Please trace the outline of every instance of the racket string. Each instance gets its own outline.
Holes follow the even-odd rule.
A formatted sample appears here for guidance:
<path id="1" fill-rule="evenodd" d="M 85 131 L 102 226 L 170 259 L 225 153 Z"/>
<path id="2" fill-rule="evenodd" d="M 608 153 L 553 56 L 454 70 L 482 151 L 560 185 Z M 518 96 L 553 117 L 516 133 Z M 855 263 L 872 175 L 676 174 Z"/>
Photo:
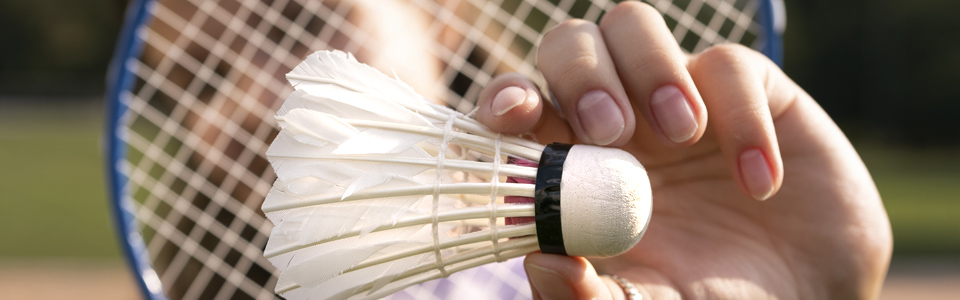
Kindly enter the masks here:
<path id="1" fill-rule="evenodd" d="M 128 62 L 128 69 L 138 78 L 130 95 L 126 143 L 131 154 L 125 165 L 130 179 L 129 189 L 149 252 L 166 290 L 172 298 L 224 299 L 229 298 L 272 298 L 276 277 L 271 266 L 260 254 L 271 227 L 258 209 L 275 176 L 264 157 L 267 146 L 278 132 L 271 116 L 290 89 L 282 76 L 311 51 L 334 48 L 374 56 L 378 37 L 365 32 L 362 25 L 352 23 L 360 8 L 350 1 L 258 0 L 226 0 L 217 2 L 196 0 L 158 0 L 153 21 L 140 33 L 146 37 L 145 49 L 138 62 Z M 595 21 L 620 1 L 586 0 L 531 1 L 525 0 L 404 0 L 421 13 L 436 17 L 423 33 L 439 42 L 427 48 L 429 55 L 440 62 L 439 80 L 433 94 L 461 112 L 471 111 L 482 87 L 495 76 L 505 72 L 521 72 L 545 86 L 535 67 L 535 46 L 542 32 L 571 16 Z M 755 46 L 761 38 L 755 17 L 756 3 L 744 0 L 702 0 L 680 1 L 650 0 L 651 4 L 663 13 L 675 36 L 687 51 L 698 51 L 717 42 L 740 41 Z"/>

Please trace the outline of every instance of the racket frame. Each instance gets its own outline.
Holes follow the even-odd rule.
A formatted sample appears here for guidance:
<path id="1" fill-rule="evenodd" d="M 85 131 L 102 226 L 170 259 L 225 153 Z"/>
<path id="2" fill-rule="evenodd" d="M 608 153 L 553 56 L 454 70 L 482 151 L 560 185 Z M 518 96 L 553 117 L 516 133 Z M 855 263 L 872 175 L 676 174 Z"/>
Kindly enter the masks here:
<path id="1" fill-rule="evenodd" d="M 107 80 L 105 136 L 106 172 L 110 206 L 119 241 L 128 265 L 136 278 L 136 283 L 146 299 L 163 300 L 167 299 L 160 280 L 150 261 L 150 256 L 140 233 L 135 213 L 136 208 L 128 190 L 128 180 L 124 171 L 127 148 L 124 137 L 127 129 L 125 125 L 128 108 L 128 92 L 135 82 L 134 63 L 142 54 L 144 43 L 144 29 L 153 18 L 152 13 L 157 0 L 132 0 L 127 6 L 123 23 L 113 57 L 108 68 Z M 774 26 L 785 21 L 776 19 L 785 17 L 782 0 L 759 0 L 758 21 L 762 28 L 764 43 L 760 51 L 782 68 L 782 27 Z"/>
<path id="2" fill-rule="evenodd" d="M 154 0 L 136 0 L 128 2 L 123 23 L 113 57 L 108 68 L 107 81 L 105 136 L 106 144 L 105 150 L 107 182 L 113 219 L 127 263 L 136 278 L 136 283 L 146 299 L 163 300 L 167 298 L 164 294 L 160 280 L 150 261 L 150 257 L 140 233 L 135 213 L 136 208 L 128 190 L 128 179 L 122 169 L 127 155 L 127 144 L 123 141 L 127 129 L 124 124 L 128 109 L 128 92 L 134 83 L 133 61 L 139 58 L 143 50 L 144 41 L 143 29 L 152 19 Z"/>

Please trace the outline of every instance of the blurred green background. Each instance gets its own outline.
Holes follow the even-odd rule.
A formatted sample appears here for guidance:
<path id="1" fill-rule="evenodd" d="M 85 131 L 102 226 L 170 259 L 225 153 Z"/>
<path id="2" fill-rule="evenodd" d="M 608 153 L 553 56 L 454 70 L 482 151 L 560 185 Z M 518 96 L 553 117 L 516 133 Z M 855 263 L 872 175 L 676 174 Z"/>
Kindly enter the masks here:
<path id="1" fill-rule="evenodd" d="M 954 115 L 960 110 L 960 90 L 956 86 L 960 64 L 960 20 L 952 15 L 960 9 L 960 1 L 932 0 L 906 1 L 883 0 L 813 1 L 787 1 L 788 23 L 785 45 L 785 71 L 825 107 L 852 139 L 872 173 L 882 195 L 893 226 L 896 256 L 960 256 L 960 143 L 960 124 Z M 104 76 L 122 18 L 123 0 L 2 0 L 0 8 L 0 146 L 0 259 L 63 257 L 119 259 L 119 253 L 111 222 L 103 179 L 102 144 Z"/>

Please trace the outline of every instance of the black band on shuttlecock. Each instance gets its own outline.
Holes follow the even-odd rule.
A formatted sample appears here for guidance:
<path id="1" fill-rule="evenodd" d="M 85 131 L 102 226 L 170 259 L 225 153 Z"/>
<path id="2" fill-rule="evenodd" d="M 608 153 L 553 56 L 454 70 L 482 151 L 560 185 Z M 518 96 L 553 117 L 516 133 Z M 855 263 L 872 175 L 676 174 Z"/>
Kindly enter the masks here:
<path id="1" fill-rule="evenodd" d="M 545 147 L 540 159 L 535 186 L 535 222 L 540 250 L 545 253 L 566 255 L 563 238 L 561 223 L 561 180 L 564 162 L 572 145 L 553 143 Z"/>

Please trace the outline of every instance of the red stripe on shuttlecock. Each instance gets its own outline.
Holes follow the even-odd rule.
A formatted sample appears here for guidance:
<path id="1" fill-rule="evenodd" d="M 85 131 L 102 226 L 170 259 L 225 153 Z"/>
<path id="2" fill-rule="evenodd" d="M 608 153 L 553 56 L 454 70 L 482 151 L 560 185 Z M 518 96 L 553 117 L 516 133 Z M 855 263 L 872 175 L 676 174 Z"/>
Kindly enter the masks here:
<path id="1" fill-rule="evenodd" d="M 535 222 L 535 217 L 509 217 L 505 218 L 505 225 L 523 224 Z M 507 162 L 510 164 L 529 167 L 538 167 L 538 163 L 524 159 L 515 157 L 509 157 Z M 513 196 L 507 196 L 503 199 L 505 203 L 533 203 L 535 199 L 531 197 Z M 535 184 L 535 179 L 531 178 L 513 177 L 507 177 L 506 182 L 509 183 Z"/>

